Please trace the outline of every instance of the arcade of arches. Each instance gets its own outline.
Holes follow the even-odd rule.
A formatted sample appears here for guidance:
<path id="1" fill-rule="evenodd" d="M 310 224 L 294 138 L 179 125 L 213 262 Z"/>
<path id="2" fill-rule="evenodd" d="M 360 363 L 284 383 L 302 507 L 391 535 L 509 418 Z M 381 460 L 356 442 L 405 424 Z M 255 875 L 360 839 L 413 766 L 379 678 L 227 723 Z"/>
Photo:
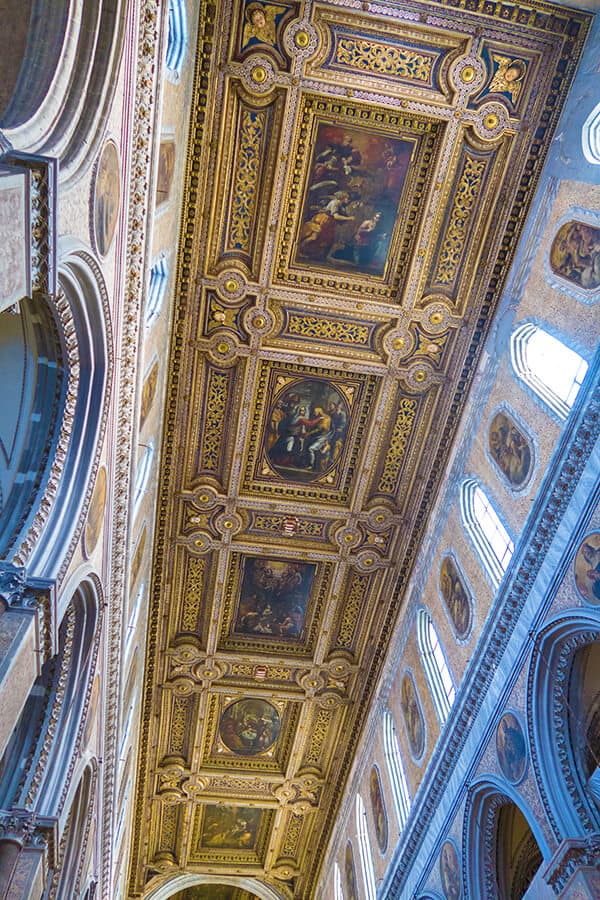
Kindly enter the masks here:
<path id="1" fill-rule="evenodd" d="M 10 900 L 443 900 L 600 897 L 600 6 L 588 0 L 7 0 L 0 42 L 0 375 L 4 396 L 0 408 L 0 897 Z"/>

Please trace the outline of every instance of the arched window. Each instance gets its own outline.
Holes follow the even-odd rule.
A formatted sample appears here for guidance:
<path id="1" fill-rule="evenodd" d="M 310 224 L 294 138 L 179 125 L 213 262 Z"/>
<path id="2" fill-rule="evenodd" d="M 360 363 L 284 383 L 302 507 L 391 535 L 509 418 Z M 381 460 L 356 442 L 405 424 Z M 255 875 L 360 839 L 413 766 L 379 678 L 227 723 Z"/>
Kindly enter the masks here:
<path id="1" fill-rule="evenodd" d="M 170 0 L 168 15 L 168 33 L 166 57 L 166 67 L 178 80 L 181 74 L 187 48 L 189 34 L 188 29 L 186 0 Z"/>
<path id="2" fill-rule="evenodd" d="M 343 890 L 342 885 L 341 873 L 339 867 L 337 863 L 335 863 L 334 868 L 334 896 L 335 900 L 344 900 Z"/>
<path id="3" fill-rule="evenodd" d="M 373 860 L 369 838 L 366 811 L 362 798 L 359 793 L 356 798 L 355 812 L 361 862 L 366 900 L 376 900 L 376 881 Z"/>
<path id="4" fill-rule="evenodd" d="M 133 516 L 135 517 L 147 488 L 149 478 L 154 454 L 154 445 L 151 443 L 145 447 L 144 453 L 137 469 L 134 488 L 133 507 Z"/>
<path id="5" fill-rule="evenodd" d="M 152 267 L 150 275 L 149 292 L 146 307 L 145 320 L 146 326 L 151 325 L 154 320 L 158 317 L 165 297 L 168 283 L 169 272 L 167 260 L 165 256 L 161 256 Z"/>
<path id="6" fill-rule="evenodd" d="M 600 164 L 600 104 L 598 104 L 589 115 L 584 123 L 582 130 L 582 147 L 584 155 L 587 161 L 592 164 Z"/>
<path id="7" fill-rule="evenodd" d="M 498 587 L 514 553 L 514 544 L 491 502 L 483 490 L 474 479 L 468 479 L 462 484 L 460 502 L 463 524 L 474 543 L 484 566 L 495 588 Z"/>
<path id="8" fill-rule="evenodd" d="M 60 898 L 70 898 L 79 896 L 80 882 L 83 873 L 83 867 L 88 855 L 84 852 L 91 821 L 96 777 L 93 768 L 89 765 L 84 772 L 79 783 L 69 810 L 63 841 L 64 847 L 64 854 L 60 862 L 60 873 L 57 877 L 58 886 L 54 896 Z"/>
<path id="9" fill-rule="evenodd" d="M 393 717 L 390 711 L 386 710 L 383 720 L 383 736 L 385 753 L 395 810 L 400 830 L 404 828 L 410 811 L 411 801 L 397 733 Z"/>
<path id="10" fill-rule="evenodd" d="M 445 723 L 455 698 L 455 689 L 452 677 L 439 641 L 438 635 L 430 615 L 426 610 L 422 609 L 418 611 L 417 622 L 417 641 L 422 663 L 438 717 L 441 723 Z"/>
<path id="11" fill-rule="evenodd" d="M 96 590 L 86 581 L 76 592 L 67 609 L 59 628 L 57 654 L 44 664 L 40 675 L 35 682 L 0 763 L 0 806 L 4 809 L 29 805 L 35 800 L 38 812 L 43 815 L 56 815 L 65 786 L 65 775 L 82 727 L 82 712 L 89 684 L 93 676 L 94 644 L 98 611 Z"/>
<path id="12" fill-rule="evenodd" d="M 511 362 L 516 373 L 560 419 L 566 420 L 588 368 L 586 361 L 577 353 L 548 332 L 532 323 L 526 322 L 517 327 L 511 337 Z"/>

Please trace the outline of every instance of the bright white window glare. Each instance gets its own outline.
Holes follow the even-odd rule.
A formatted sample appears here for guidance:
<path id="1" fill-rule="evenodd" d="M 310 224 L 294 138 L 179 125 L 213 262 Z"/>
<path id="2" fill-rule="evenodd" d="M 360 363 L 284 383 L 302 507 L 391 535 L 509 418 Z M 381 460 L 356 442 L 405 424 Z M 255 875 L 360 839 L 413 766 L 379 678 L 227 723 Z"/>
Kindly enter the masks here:
<path id="1" fill-rule="evenodd" d="M 582 145 L 584 156 L 589 163 L 595 165 L 600 164 L 600 104 L 598 104 L 591 112 L 584 123 L 582 130 Z"/>
<path id="2" fill-rule="evenodd" d="M 334 890 L 335 900 L 344 900 L 344 897 L 342 885 L 341 875 L 339 867 L 337 863 L 335 863 L 334 868 Z"/>
<path id="3" fill-rule="evenodd" d="M 385 711 L 383 722 L 383 733 L 384 749 L 392 791 L 394 806 L 400 830 L 404 828 L 410 811 L 411 801 L 397 732 L 392 714 L 389 710 Z"/>
<path id="4" fill-rule="evenodd" d="M 187 15 L 186 0 L 169 0 L 167 48 L 165 61 L 168 69 L 174 74 L 177 79 L 180 77 L 184 62 L 187 49 L 189 33 Z"/>
<path id="5" fill-rule="evenodd" d="M 149 291 L 147 301 L 145 313 L 145 322 L 148 327 L 159 316 L 167 290 L 169 273 L 166 257 L 162 256 L 157 261 L 152 267 L 150 275 Z"/>
<path id="6" fill-rule="evenodd" d="M 554 412 L 562 419 L 566 419 L 575 400 L 588 368 L 587 362 L 577 353 L 557 338 L 530 322 L 524 322 L 516 328 L 511 337 L 511 362 L 516 373 L 538 396 Z"/>
<path id="7" fill-rule="evenodd" d="M 365 806 L 362 798 L 359 793 L 356 798 L 356 826 L 358 835 L 361 863 L 366 900 L 376 900 L 376 881 L 372 854 L 368 831 L 368 826 Z"/>
<path id="8" fill-rule="evenodd" d="M 528 343 L 527 360 L 532 369 L 556 395 L 563 399 L 568 406 L 572 406 L 588 368 L 587 363 L 577 353 L 550 334 L 538 328 L 531 336 Z"/>
<path id="9" fill-rule="evenodd" d="M 417 642 L 422 663 L 437 715 L 441 723 L 445 722 L 455 699 L 455 687 L 439 639 L 437 632 L 430 615 L 426 610 L 420 609 L 417 618 Z"/>
<path id="10" fill-rule="evenodd" d="M 474 515 L 490 546 L 503 572 L 507 569 L 514 552 L 514 544 L 507 531 L 500 520 L 495 510 L 482 490 L 479 486 L 475 486 L 473 498 L 473 509 Z"/>

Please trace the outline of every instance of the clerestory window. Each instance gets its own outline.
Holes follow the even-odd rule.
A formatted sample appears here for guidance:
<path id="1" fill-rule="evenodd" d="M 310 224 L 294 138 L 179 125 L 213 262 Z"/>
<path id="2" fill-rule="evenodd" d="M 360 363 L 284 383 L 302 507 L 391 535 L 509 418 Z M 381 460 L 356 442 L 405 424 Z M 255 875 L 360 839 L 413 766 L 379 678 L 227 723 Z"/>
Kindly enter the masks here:
<path id="1" fill-rule="evenodd" d="M 462 485 L 460 498 L 461 514 L 464 526 L 475 546 L 483 565 L 495 588 L 498 587 L 514 553 L 514 543 L 489 498 L 475 479 L 467 479 Z"/>
<path id="2" fill-rule="evenodd" d="M 441 724 L 446 721 L 455 698 L 455 689 L 452 677 L 441 646 L 437 632 L 430 615 L 424 608 L 418 611 L 417 622 L 417 641 L 421 660 L 437 714 Z"/>
<path id="3" fill-rule="evenodd" d="M 384 713 L 383 722 L 383 731 L 384 749 L 390 782 L 392 787 L 392 797 L 400 831 L 404 828 L 408 818 L 411 802 L 406 775 L 401 753 L 399 741 L 392 713 L 388 710 Z"/>

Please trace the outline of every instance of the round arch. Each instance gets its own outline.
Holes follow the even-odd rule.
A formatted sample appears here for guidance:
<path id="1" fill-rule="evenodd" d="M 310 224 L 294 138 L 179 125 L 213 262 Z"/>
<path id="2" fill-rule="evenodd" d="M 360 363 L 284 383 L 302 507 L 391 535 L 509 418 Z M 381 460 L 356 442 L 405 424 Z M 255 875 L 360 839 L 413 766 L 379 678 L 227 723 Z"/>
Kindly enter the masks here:
<path id="1" fill-rule="evenodd" d="M 166 881 L 156 887 L 146 896 L 146 900 L 167 900 L 187 888 L 203 885 L 228 885 L 242 889 L 255 894 L 259 900 L 283 900 L 283 895 L 272 887 L 252 878 L 238 876 L 196 875 L 188 874 L 175 877 L 167 877 Z"/>
<path id="2" fill-rule="evenodd" d="M 0 125 L 10 143 L 21 151 L 60 158 L 60 179 L 65 184 L 74 183 L 85 171 L 97 154 L 111 107 L 124 40 L 127 5 L 124 0 L 26 0 L 31 13 L 23 42 L 22 64 L 14 79 L 14 88 L 0 115 Z"/>
<path id="3" fill-rule="evenodd" d="M 541 829 L 524 798 L 508 783 L 495 778 L 489 778 L 475 784 L 470 788 L 465 809 L 463 832 L 463 892 L 466 897 L 485 897 L 492 900 L 499 897 L 497 878 L 497 840 L 499 819 L 503 810 L 514 808 L 522 816 L 530 830 L 543 860 L 549 859 L 550 854 L 548 846 Z"/>
<path id="4" fill-rule="evenodd" d="M 110 397 L 113 354 L 108 294 L 100 268 L 91 254 L 72 242 L 65 242 L 59 265 L 60 291 L 52 308 L 45 304 L 48 322 L 54 325 L 54 355 L 47 378 L 38 378 L 42 386 L 61 369 L 63 376 L 58 386 L 53 386 L 53 421 L 41 416 L 30 417 L 22 455 L 31 471 L 38 472 L 37 480 L 27 495 L 19 498 L 19 506 L 13 516 L 8 533 L 0 539 L 4 557 L 13 564 L 27 567 L 28 575 L 53 579 L 62 577 L 74 550 L 90 500 L 101 447 Z M 22 305 L 24 318 L 35 317 L 39 311 L 26 300 Z M 31 357 L 42 358 L 39 345 L 31 344 Z"/>
<path id="5" fill-rule="evenodd" d="M 43 816 L 59 816 L 65 807 L 77 761 L 90 699 L 101 631 L 99 625 L 103 604 L 100 580 L 95 576 L 90 576 L 78 584 L 71 597 L 59 627 L 56 654 L 45 663 L 33 687 L 0 762 L 0 806 L 6 810 L 13 808 L 26 809 Z"/>
<path id="6" fill-rule="evenodd" d="M 569 724 L 569 698 L 570 676 L 575 656 L 579 651 L 600 639 L 600 623 L 595 611 L 578 608 L 562 613 L 549 622 L 537 637 L 530 664 L 528 680 L 528 727 L 533 767 L 550 824 L 557 839 L 580 836 L 596 832 L 600 826 L 600 811 L 584 788 L 573 749 Z"/>

